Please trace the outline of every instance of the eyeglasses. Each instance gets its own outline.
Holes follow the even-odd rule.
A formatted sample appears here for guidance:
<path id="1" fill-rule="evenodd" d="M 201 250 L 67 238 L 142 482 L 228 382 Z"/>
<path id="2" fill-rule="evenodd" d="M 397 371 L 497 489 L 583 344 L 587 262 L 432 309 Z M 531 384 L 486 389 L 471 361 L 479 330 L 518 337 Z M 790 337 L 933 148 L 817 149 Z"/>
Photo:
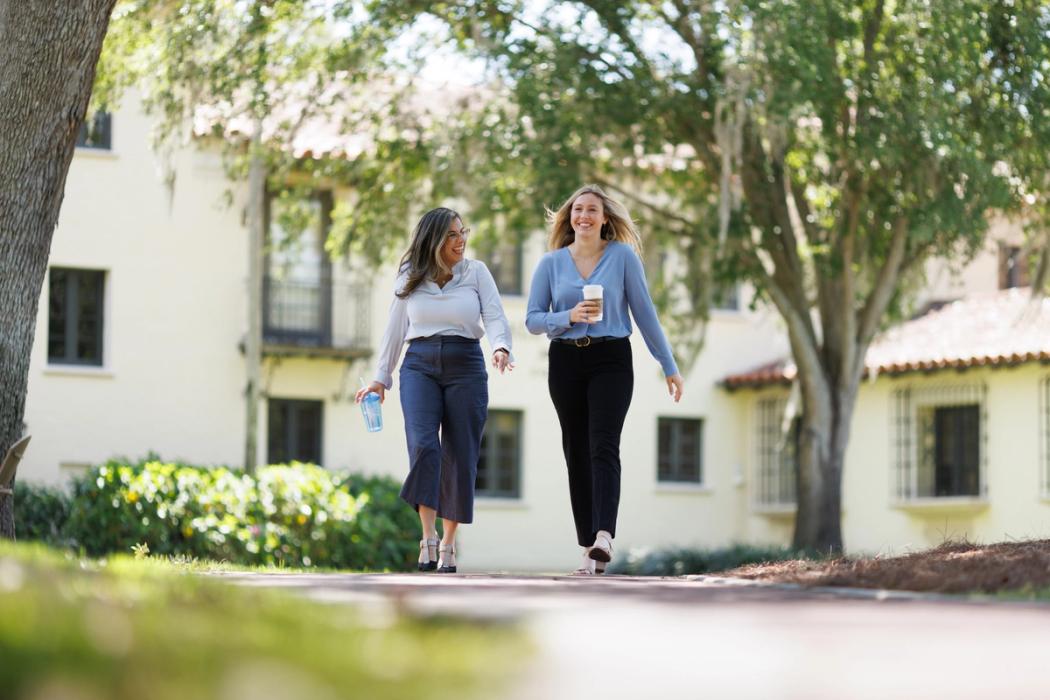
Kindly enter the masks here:
<path id="1" fill-rule="evenodd" d="M 463 228 L 459 231 L 451 231 L 447 232 L 447 237 L 453 240 L 465 239 L 471 235 L 471 229 L 467 228 Z"/>

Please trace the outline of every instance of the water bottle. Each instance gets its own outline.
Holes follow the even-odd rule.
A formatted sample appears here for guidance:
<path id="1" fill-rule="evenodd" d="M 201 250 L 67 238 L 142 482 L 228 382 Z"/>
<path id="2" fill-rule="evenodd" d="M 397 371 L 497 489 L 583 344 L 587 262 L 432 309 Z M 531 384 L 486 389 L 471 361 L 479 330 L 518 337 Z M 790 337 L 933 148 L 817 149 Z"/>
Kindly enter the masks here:
<path id="1" fill-rule="evenodd" d="M 381 430 L 383 425 L 381 410 L 381 402 L 379 394 L 375 392 L 370 392 L 361 400 L 361 407 L 365 422 L 366 427 L 369 432 L 376 432 Z"/>

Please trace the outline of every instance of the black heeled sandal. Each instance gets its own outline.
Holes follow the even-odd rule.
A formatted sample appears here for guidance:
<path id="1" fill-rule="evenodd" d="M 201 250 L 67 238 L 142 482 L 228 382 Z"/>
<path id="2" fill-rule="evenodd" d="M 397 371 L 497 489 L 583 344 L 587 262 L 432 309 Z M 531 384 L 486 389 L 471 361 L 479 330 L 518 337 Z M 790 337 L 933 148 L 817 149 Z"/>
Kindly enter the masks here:
<path id="1" fill-rule="evenodd" d="M 437 567 L 437 573 L 456 573 L 457 569 L 455 555 L 456 553 L 454 544 L 450 545 L 440 545 L 438 549 L 439 557 Z"/>
<path id="2" fill-rule="evenodd" d="M 418 571 L 433 571 L 438 567 L 437 554 L 439 541 L 436 537 L 431 539 L 425 538 L 420 540 L 420 553 L 418 561 Z"/>

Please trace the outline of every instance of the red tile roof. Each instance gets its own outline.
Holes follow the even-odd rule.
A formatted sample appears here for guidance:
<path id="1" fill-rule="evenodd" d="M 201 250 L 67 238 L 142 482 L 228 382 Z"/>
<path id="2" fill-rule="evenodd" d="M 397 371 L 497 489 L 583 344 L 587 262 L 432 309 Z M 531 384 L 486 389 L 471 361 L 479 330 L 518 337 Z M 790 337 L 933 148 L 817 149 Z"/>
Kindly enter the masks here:
<path id="1" fill-rule="evenodd" d="M 1007 290 L 987 295 L 975 296 L 949 303 L 938 309 L 889 329 L 876 338 L 866 355 L 866 375 L 890 374 L 983 366 L 998 367 L 1036 361 L 1050 362 L 1050 298 L 1032 301 L 1029 288 Z M 724 379 L 722 384 L 730 389 L 788 383 L 795 378 L 797 369 L 793 361 L 786 358 Z"/>

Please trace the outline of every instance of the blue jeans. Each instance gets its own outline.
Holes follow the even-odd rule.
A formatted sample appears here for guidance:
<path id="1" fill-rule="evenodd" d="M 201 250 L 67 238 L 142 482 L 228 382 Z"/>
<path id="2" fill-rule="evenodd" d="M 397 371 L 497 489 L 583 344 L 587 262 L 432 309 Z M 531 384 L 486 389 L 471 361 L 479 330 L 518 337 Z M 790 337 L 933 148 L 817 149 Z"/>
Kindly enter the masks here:
<path id="1" fill-rule="evenodd" d="M 433 336 L 411 340 L 400 370 L 400 397 L 404 416 L 410 469 L 400 493 L 401 497 L 416 508 L 422 505 L 436 510 L 439 517 L 461 523 L 472 523 L 475 484 L 483 430 L 487 418 L 488 388 L 485 360 L 478 340 L 454 336 Z"/>

